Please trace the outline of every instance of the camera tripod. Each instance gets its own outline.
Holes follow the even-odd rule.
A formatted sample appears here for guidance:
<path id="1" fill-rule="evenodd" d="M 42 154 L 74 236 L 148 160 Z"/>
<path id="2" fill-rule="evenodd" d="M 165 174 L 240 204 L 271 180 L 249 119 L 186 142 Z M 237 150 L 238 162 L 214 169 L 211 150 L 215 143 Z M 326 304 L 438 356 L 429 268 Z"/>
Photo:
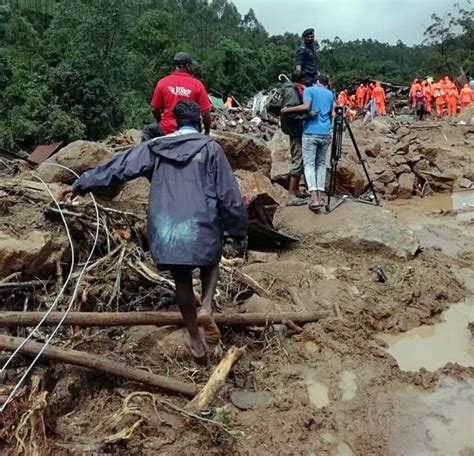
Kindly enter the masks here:
<path id="1" fill-rule="evenodd" d="M 365 160 L 362 156 L 358 147 L 351 128 L 347 120 L 344 116 L 344 111 L 343 107 L 335 107 L 335 116 L 333 130 L 333 139 L 331 149 L 331 172 L 330 183 L 326 207 L 326 212 L 329 213 L 348 200 L 379 206 L 380 202 L 374 189 L 373 184 L 367 169 Z M 373 196 L 373 200 L 369 200 L 358 198 L 352 198 L 346 195 L 340 197 L 335 194 L 337 178 L 337 167 L 342 154 L 342 150 L 343 128 L 345 124 L 360 163 L 363 169 L 368 182 L 369 188 Z M 331 208 L 331 198 L 334 198 L 338 200 L 336 204 Z"/>

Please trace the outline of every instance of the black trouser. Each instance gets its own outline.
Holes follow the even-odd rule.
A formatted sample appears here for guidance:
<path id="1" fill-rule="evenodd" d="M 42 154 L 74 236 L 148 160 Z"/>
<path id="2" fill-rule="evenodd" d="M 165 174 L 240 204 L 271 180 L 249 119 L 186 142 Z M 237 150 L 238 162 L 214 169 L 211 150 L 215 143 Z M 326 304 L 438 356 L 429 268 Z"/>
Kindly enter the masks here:
<path id="1" fill-rule="evenodd" d="M 144 142 L 154 138 L 164 136 L 163 132 L 161 129 L 160 124 L 155 121 L 155 122 L 152 123 L 145 126 L 142 138 L 142 140 L 140 141 Z"/>

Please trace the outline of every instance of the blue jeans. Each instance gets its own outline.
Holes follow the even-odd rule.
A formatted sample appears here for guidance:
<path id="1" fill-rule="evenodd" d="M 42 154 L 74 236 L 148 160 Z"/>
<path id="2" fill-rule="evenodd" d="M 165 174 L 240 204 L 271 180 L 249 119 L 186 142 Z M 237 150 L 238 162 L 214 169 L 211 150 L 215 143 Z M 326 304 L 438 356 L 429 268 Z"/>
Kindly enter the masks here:
<path id="1" fill-rule="evenodd" d="M 304 166 L 304 172 L 307 185 L 309 191 L 324 191 L 325 187 L 326 173 L 326 155 L 330 140 L 330 136 L 314 135 L 310 135 L 304 134 L 302 141 L 302 150 Z"/>

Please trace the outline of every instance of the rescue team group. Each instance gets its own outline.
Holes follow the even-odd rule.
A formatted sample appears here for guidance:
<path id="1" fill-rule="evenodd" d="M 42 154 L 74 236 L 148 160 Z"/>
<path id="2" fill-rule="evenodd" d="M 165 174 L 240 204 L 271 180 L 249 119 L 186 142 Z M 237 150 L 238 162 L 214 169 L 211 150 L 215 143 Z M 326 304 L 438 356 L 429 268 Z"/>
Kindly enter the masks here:
<path id="1" fill-rule="evenodd" d="M 176 302 L 182 314 L 185 325 L 184 345 L 197 362 L 206 362 L 208 346 L 220 343 L 220 331 L 213 318 L 213 299 L 216 289 L 223 243 L 230 242 L 238 249 L 245 250 L 247 235 L 247 212 L 232 170 L 221 146 L 209 137 L 211 122 L 209 97 L 203 83 L 191 74 L 196 63 L 187 52 L 179 52 L 174 56 L 172 73 L 158 81 L 153 94 L 151 106 L 155 122 L 145 127 L 141 144 L 114 155 L 109 162 L 85 172 L 68 188 L 63 191 L 62 198 L 72 198 L 145 176 L 150 182 L 147 233 L 151 255 L 158 268 L 170 271 L 176 285 Z M 281 110 L 282 130 L 289 135 L 292 160 L 288 205 L 308 204 L 310 209 L 316 210 L 320 207 L 325 186 L 326 154 L 330 140 L 331 118 L 334 106 L 334 97 L 328 76 L 318 74 L 314 43 L 314 29 L 306 29 L 303 34 L 302 44 L 297 49 L 292 81 L 283 92 L 288 98 Z M 200 269 L 201 282 L 200 311 L 193 287 L 193 271 Z M 381 86 L 376 84 L 372 93 L 381 113 L 385 96 L 377 98 Z M 299 194 L 299 183 L 304 172 L 309 193 Z"/>

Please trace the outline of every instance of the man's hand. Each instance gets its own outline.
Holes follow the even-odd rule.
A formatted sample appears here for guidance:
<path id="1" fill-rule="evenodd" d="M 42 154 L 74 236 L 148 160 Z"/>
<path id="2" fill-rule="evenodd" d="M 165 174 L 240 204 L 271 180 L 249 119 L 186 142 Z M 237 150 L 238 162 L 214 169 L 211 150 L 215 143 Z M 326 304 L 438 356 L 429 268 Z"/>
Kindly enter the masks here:
<path id="1" fill-rule="evenodd" d="M 244 257 L 248 246 L 247 238 L 243 239 L 238 239 L 230 237 L 226 237 L 224 242 L 223 253 L 226 258 Z"/>
<path id="2" fill-rule="evenodd" d="M 67 187 L 66 189 L 62 190 L 59 196 L 59 199 L 62 201 L 70 200 L 72 201 L 77 195 L 78 197 L 78 192 L 72 187 Z"/>
<path id="3" fill-rule="evenodd" d="M 310 111 L 309 114 L 309 118 L 312 118 L 313 119 L 317 117 L 318 115 L 318 111 L 316 110 L 312 110 L 314 111 Z"/>
<path id="4" fill-rule="evenodd" d="M 288 111 L 288 108 L 286 107 L 281 108 L 281 112 L 280 110 L 281 115 L 285 115 Z"/>

